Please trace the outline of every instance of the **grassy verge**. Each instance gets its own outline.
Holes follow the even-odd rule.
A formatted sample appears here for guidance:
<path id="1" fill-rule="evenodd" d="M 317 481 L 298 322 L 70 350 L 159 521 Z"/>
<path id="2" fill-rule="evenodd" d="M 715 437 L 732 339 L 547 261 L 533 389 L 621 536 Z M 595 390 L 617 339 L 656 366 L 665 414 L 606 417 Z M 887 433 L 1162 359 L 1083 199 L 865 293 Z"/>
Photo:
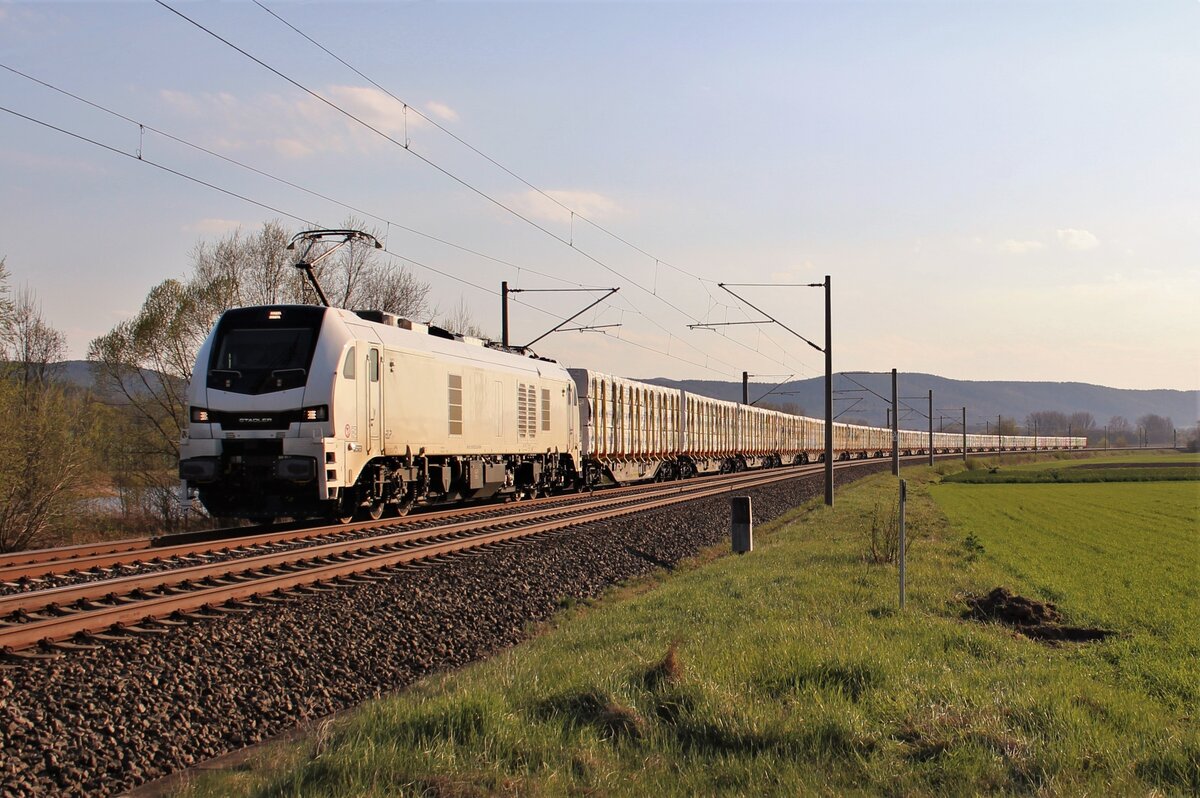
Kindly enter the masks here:
<path id="1" fill-rule="evenodd" d="M 753 555 L 703 559 L 667 581 L 630 586 L 594 606 L 576 607 L 537 639 L 486 663 L 424 682 L 401 695 L 375 702 L 302 744 L 280 747 L 236 773 L 206 777 L 185 791 L 192 795 L 462 795 L 955 794 L 985 791 L 1106 794 L 1193 793 L 1200 789 L 1200 734 L 1195 723 L 1200 635 L 1196 630 L 1199 511 L 1195 486 L 1187 483 L 1051 486 L 937 486 L 938 474 L 928 469 L 908 469 L 909 608 L 896 611 L 896 567 L 864 560 L 870 528 L 893 508 L 895 479 L 878 475 L 840 494 L 835 511 L 811 504 L 760 530 Z M 1099 624 L 1119 632 L 1105 643 L 1050 648 L 997 626 L 964 622 L 961 597 L 1000 585 L 1039 599 L 1056 601 L 1071 621 Z"/>

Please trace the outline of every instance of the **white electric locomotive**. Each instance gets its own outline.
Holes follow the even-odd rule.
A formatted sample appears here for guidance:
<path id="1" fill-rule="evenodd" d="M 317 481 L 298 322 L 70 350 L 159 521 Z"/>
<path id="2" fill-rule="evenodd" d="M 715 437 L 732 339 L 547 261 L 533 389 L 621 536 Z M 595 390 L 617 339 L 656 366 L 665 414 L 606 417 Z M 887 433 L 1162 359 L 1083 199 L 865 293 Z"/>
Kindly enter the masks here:
<path id="1" fill-rule="evenodd" d="M 374 311 L 357 312 L 314 306 L 265 306 L 226 311 L 200 350 L 188 394 L 190 424 L 181 446 L 180 475 L 213 515 L 261 519 L 283 516 L 378 517 L 388 510 L 403 512 L 414 503 L 536 493 L 575 485 L 579 476 L 575 384 L 564 368 L 553 362 L 492 349 L 478 341 Z"/>

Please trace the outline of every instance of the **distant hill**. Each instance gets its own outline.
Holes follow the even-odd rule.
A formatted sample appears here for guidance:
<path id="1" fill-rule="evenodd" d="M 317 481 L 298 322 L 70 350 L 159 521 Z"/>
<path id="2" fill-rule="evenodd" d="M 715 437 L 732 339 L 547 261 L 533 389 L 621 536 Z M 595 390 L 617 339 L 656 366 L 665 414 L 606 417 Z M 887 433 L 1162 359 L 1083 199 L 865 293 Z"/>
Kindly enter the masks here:
<path id="1" fill-rule="evenodd" d="M 57 376 L 64 381 L 81 388 L 91 388 L 95 386 L 95 379 L 88 361 L 67 361 L 56 364 Z"/>
<path id="2" fill-rule="evenodd" d="M 962 381 L 921 373 L 899 373 L 898 393 L 901 398 L 901 425 L 923 429 L 928 422 L 905 408 L 905 403 L 924 414 L 928 407 L 928 390 L 933 389 L 935 424 L 939 415 L 946 416 L 946 425 L 961 418 L 961 407 L 967 407 L 969 428 L 983 427 L 987 419 L 994 425 L 997 415 L 1015 419 L 1022 426 L 1030 413 L 1049 411 L 1091 413 L 1100 428 L 1115 416 L 1123 416 L 1132 425 L 1148 413 L 1171 418 L 1177 428 L 1192 427 L 1200 418 L 1200 391 L 1120 389 L 1075 382 Z M 834 375 L 834 412 L 841 420 L 880 425 L 886 424 L 885 408 L 891 404 L 891 372 Z M 804 415 L 819 417 L 824 415 L 824 377 L 788 382 L 758 403 L 769 402 L 778 406 L 789 402 L 801 407 Z M 649 378 L 642 381 L 674 387 L 720 399 L 741 401 L 741 382 Z M 751 383 L 749 393 L 752 402 L 767 392 L 774 384 Z M 885 398 L 886 402 L 854 383 L 852 379 Z"/>
<path id="3" fill-rule="evenodd" d="M 66 361 L 55 364 L 57 378 L 67 383 L 81 388 L 90 389 L 96 387 L 96 382 L 92 367 L 89 361 L 75 360 L 73 361 Z M 147 385 L 153 388 L 158 387 L 161 374 L 150 370 L 142 369 Z M 139 386 L 132 386 L 136 391 Z"/>

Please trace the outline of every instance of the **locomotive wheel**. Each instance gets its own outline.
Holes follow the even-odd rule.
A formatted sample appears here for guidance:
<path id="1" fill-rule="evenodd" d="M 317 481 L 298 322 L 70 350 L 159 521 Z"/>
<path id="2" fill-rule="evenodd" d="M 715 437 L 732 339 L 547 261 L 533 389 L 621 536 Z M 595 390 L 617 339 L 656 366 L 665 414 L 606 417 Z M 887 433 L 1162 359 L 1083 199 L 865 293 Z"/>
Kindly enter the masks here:
<path id="1" fill-rule="evenodd" d="M 363 520 L 379 520 L 384 514 L 385 505 L 383 501 L 377 501 L 360 508 L 360 514 Z"/>
<path id="2" fill-rule="evenodd" d="M 354 521 L 358 515 L 358 509 L 356 493 L 353 489 L 347 489 L 338 505 L 337 509 L 332 513 L 333 519 L 337 522 L 345 524 Z"/>

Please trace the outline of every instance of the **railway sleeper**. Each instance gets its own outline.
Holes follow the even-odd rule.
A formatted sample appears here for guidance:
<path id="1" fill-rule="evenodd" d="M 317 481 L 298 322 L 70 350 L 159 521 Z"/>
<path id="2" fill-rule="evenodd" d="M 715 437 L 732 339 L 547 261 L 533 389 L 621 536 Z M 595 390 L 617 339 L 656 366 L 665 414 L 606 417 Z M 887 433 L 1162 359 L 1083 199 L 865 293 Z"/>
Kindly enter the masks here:
<path id="1" fill-rule="evenodd" d="M 52 620 L 55 616 L 39 612 L 19 611 L 21 619 L 26 622 L 34 622 L 39 621 Z"/>
<path id="2" fill-rule="evenodd" d="M 20 663 L 27 663 L 35 661 L 47 661 L 61 659 L 65 656 L 60 652 L 27 649 L 18 651 L 14 651 L 5 649 L 0 655 L 5 660 L 9 662 Z"/>
<path id="3" fill-rule="evenodd" d="M 113 627 L 107 632 L 89 632 L 87 637 L 109 643 L 118 642 L 131 642 L 134 638 L 126 634 L 123 634 L 124 630 Z"/>
<path id="4" fill-rule="evenodd" d="M 58 651 L 65 652 L 93 651 L 100 650 L 103 646 L 93 643 L 70 641 L 47 641 L 44 645 L 51 649 Z"/>
<path id="5" fill-rule="evenodd" d="M 194 622 L 209 621 L 214 619 L 218 616 L 205 614 L 199 612 L 185 611 L 178 611 L 174 614 L 180 617 Z"/>
<path id="6" fill-rule="evenodd" d="M 269 593 L 265 594 L 258 594 L 254 597 L 256 600 L 270 604 L 278 604 L 293 603 L 294 599 L 284 595 L 276 593 Z"/>

